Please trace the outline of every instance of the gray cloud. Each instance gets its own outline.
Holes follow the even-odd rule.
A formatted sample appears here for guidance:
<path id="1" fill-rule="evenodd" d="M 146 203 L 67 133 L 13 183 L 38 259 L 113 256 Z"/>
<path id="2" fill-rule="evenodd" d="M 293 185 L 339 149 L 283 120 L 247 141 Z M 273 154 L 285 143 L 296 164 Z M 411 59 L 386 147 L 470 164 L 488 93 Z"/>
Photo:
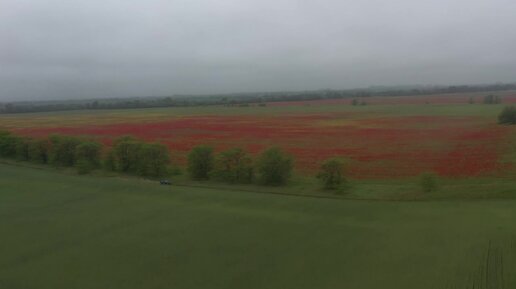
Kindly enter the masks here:
<path id="1" fill-rule="evenodd" d="M 371 85 L 484 83 L 498 81 L 513 82 L 516 78 L 516 34 L 511 31 L 516 25 L 516 2 L 512 0 L 435 0 L 431 1 L 397 0 L 331 0 L 321 1 L 267 0 L 257 1 L 235 0 L 101 0 L 79 1 L 57 0 L 1 0 L 0 5 L 0 100 L 11 100 L 169 95 L 179 93 L 211 93 L 332 88 L 351 88 Z"/>

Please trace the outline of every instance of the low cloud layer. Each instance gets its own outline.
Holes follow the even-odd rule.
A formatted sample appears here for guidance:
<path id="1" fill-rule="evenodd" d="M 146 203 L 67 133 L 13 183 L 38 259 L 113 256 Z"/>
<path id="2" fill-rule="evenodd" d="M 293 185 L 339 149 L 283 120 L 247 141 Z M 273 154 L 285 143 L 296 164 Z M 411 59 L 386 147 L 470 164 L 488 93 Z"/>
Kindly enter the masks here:
<path id="1" fill-rule="evenodd" d="M 236 0 L 102 0 L 78 1 L 56 0 L 2 0 L 0 4 L 0 100 L 59 99 L 220 93 L 231 92 L 352 88 L 373 85 L 485 83 L 492 82 L 515 82 L 516 76 L 516 34 L 512 31 L 516 24 L 516 2 L 512 0 L 451 0 L 415 1 L 411 0 L 321 1 L 266 0 L 258 1 Z"/>

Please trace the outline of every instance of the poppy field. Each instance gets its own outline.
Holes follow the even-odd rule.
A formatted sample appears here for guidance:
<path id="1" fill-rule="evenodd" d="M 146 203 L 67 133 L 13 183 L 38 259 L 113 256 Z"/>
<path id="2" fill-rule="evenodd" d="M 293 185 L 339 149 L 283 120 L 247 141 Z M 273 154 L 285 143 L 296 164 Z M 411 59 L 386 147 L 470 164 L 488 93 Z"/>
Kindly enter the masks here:
<path id="1" fill-rule="evenodd" d="M 324 160 L 333 157 L 342 157 L 349 161 L 349 173 L 352 177 L 365 179 L 396 178 L 415 176 L 424 172 L 434 172 L 445 177 L 459 178 L 466 177 L 499 176 L 512 169 L 512 162 L 506 156 L 511 154 L 513 127 L 497 125 L 496 116 L 504 105 L 470 104 L 466 102 L 471 96 L 436 95 L 438 96 L 414 97 L 384 98 L 395 102 L 388 104 L 365 98 L 370 104 L 363 106 L 352 106 L 342 100 L 313 102 L 272 103 L 265 107 L 218 107 L 150 109 L 130 110 L 17 115 L 1 117 L 0 127 L 12 130 L 19 134 L 35 137 L 42 137 L 54 133 L 95 138 L 108 145 L 117 137 L 131 135 L 146 141 L 158 141 L 168 146 L 175 162 L 181 165 L 185 164 L 187 152 L 194 146 L 201 144 L 211 145 L 218 151 L 233 147 L 241 147 L 255 155 L 268 146 L 280 146 L 295 157 L 295 168 L 301 174 L 314 174 Z M 504 98 L 504 102 L 509 102 L 513 99 L 510 94 Z M 428 98 L 436 104 L 427 104 Z"/>

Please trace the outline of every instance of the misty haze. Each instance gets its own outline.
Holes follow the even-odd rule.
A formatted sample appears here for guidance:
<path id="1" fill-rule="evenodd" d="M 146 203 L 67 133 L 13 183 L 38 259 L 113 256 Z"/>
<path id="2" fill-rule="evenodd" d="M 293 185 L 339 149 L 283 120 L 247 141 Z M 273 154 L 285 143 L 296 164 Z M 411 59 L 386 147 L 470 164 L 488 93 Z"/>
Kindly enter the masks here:
<path id="1" fill-rule="evenodd" d="M 346 1 L 148 0 L 64 1 L 0 0 L 0 289 L 467 289 L 516 289 L 516 33 L 516 0 Z"/>
<path id="2" fill-rule="evenodd" d="M 513 82 L 516 75 L 516 35 L 511 31 L 515 24 L 516 2 L 507 0 L 481 1 L 359 1 L 99 1 L 25 1 L 2 0 L 0 6 L 0 101 L 149 96 L 164 96 L 178 94 L 210 94 L 245 92 L 360 88 L 372 85 L 447 85 Z"/>

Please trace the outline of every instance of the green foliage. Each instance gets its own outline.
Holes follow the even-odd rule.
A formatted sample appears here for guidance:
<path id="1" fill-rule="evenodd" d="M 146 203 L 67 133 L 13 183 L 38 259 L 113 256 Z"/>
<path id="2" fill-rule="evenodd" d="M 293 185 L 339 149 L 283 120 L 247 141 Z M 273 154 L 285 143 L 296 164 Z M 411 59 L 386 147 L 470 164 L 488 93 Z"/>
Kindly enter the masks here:
<path id="1" fill-rule="evenodd" d="M 419 180 L 420 185 L 423 192 L 428 193 L 436 191 L 438 188 L 438 177 L 436 174 L 432 173 L 424 173 L 420 175 Z"/>
<path id="2" fill-rule="evenodd" d="M 169 152 L 166 146 L 156 143 L 147 144 L 130 137 L 122 137 L 116 140 L 112 149 L 106 154 L 104 159 L 102 159 L 102 146 L 100 143 L 91 141 L 83 141 L 75 137 L 56 135 L 52 135 L 47 139 L 37 139 L 23 138 L 13 135 L 8 132 L 0 131 L 0 144 L 1 152 L 0 156 L 15 158 L 22 161 L 30 161 L 43 164 L 49 163 L 56 166 L 75 166 L 80 174 L 88 173 L 95 169 L 100 168 L 102 164 L 106 170 L 128 173 L 134 173 L 142 176 L 151 177 L 165 176 L 168 172 L 168 165 L 170 161 Z"/>
<path id="3" fill-rule="evenodd" d="M 339 158 L 333 158 L 327 160 L 323 163 L 317 176 L 317 178 L 321 180 L 325 189 L 332 190 L 344 189 L 347 185 L 347 180 L 345 174 L 346 165 L 345 161 Z"/>
<path id="4" fill-rule="evenodd" d="M 169 164 L 167 167 L 167 169 L 168 175 L 175 176 L 183 175 L 182 174 L 183 172 L 180 167 L 176 164 Z"/>
<path id="5" fill-rule="evenodd" d="M 29 152 L 29 160 L 32 162 L 42 164 L 47 164 L 49 160 L 49 156 L 50 144 L 48 139 L 34 139 L 29 142 L 28 154 Z"/>
<path id="6" fill-rule="evenodd" d="M 18 137 L 16 143 L 16 159 L 20 161 L 28 161 L 29 159 L 29 144 L 32 140 L 30 138 L 22 137 Z"/>
<path id="7" fill-rule="evenodd" d="M 243 149 L 239 148 L 234 148 L 226 151 L 222 152 L 216 157 L 214 169 L 213 176 L 219 180 L 231 183 L 251 183 L 253 179 L 253 163 L 251 158 Z"/>
<path id="8" fill-rule="evenodd" d="M 103 160 L 103 162 L 102 164 L 104 169 L 108 171 L 115 171 L 117 170 L 117 166 L 115 154 L 114 149 L 110 149 L 106 154 Z"/>
<path id="9" fill-rule="evenodd" d="M 159 177 L 163 176 L 167 174 L 167 166 L 170 161 L 170 158 L 168 149 L 165 145 L 157 143 L 152 143 L 148 144 L 142 144 L 140 148 L 139 153 L 138 174 L 142 176 L 151 177 Z"/>
<path id="10" fill-rule="evenodd" d="M 359 100 L 355 98 L 355 99 L 352 100 L 351 105 L 355 106 L 359 105 Z"/>
<path id="11" fill-rule="evenodd" d="M 113 150 L 113 156 L 115 160 L 115 166 L 117 171 L 127 173 L 138 173 L 140 150 L 143 144 L 143 143 L 130 136 L 119 137 L 114 143 Z"/>
<path id="12" fill-rule="evenodd" d="M 486 104 L 497 104 L 501 103 L 501 98 L 499 96 L 493 95 L 488 95 L 484 97 L 483 103 Z"/>
<path id="13" fill-rule="evenodd" d="M 69 136 L 53 135 L 49 137 L 50 143 L 50 163 L 55 166 L 63 166 L 68 167 L 76 165 L 75 149 L 81 142 L 79 138 Z"/>
<path id="14" fill-rule="evenodd" d="M 498 123 L 501 124 L 508 124 L 512 125 L 516 124 L 516 107 L 514 106 L 506 106 L 499 115 L 498 118 Z"/>
<path id="15" fill-rule="evenodd" d="M 101 159 L 100 160 L 102 145 L 96 142 L 89 141 L 87 142 L 83 142 L 77 145 L 75 159 L 76 157 L 76 166 L 79 174 L 85 174 L 91 172 L 91 171 L 100 167 Z"/>
<path id="16" fill-rule="evenodd" d="M 283 152 L 280 148 L 276 147 L 271 147 L 263 152 L 258 158 L 257 163 L 257 170 L 259 174 L 260 182 L 266 185 L 282 185 L 286 183 L 289 179 L 291 175 L 293 167 L 293 158 L 289 155 Z"/>
<path id="17" fill-rule="evenodd" d="M 12 158 L 16 157 L 16 153 L 17 149 L 16 148 L 18 140 L 19 137 L 13 135 L 9 132 L 5 131 L 0 131 L 0 156 L 3 157 Z"/>
<path id="18" fill-rule="evenodd" d="M 212 171 L 214 159 L 213 154 L 213 148 L 208 146 L 200 145 L 193 148 L 188 155 L 188 171 L 192 179 L 197 180 L 204 180 L 209 179 L 210 172 Z"/>

